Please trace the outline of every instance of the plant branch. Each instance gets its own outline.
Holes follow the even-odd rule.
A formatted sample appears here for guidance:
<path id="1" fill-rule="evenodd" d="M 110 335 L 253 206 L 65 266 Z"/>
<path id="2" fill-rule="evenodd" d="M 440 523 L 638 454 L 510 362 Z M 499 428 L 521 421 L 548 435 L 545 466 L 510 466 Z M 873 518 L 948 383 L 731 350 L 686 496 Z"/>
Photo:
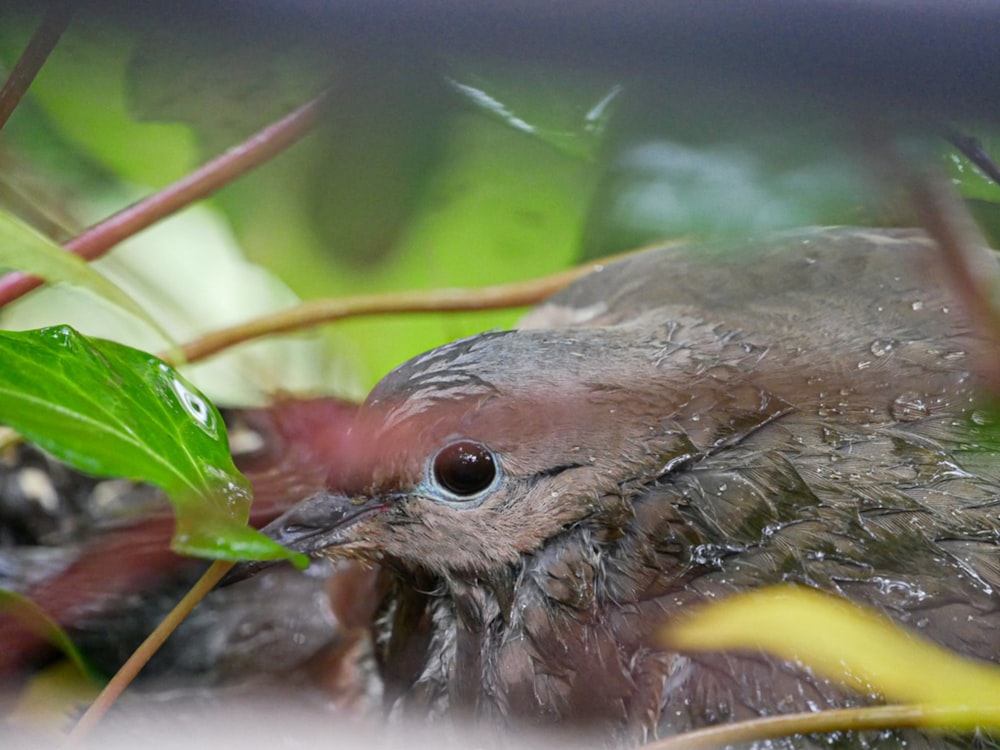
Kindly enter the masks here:
<path id="1" fill-rule="evenodd" d="M 577 278 L 603 266 L 615 258 L 609 258 L 537 279 L 474 289 L 428 290 L 362 295 L 312 301 L 237 325 L 217 330 L 183 345 L 180 349 L 187 364 L 202 360 L 234 345 L 265 336 L 294 331 L 354 316 L 422 312 L 446 312 L 510 308 L 535 304 L 550 296 Z M 170 352 L 157 355 L 170 362 Z"/>
<path id="2" fill-rule="evenodd" d="M 941 176 L 914 169 L 905 171 L 900 167 L 913 204 L 924 228 L 938 245 L 943 259 L 942 266 L 973 324 L 990 342 L 989 352 L 1000 352 L 1000 316 L 995 305 L 1000 283 L 995 265 L 987 263 L 983 251 L 986 243 L 964 204 L 949 184 Z M 1000 391 L 1000 376 L 995 358 L 990 356 L 989 360 L 978 364 L 990 379 L 994 390 Z"/>
<path id="3" fill-rule="evenodd" d="M 91 261 L 103 255 L 120 242 L 181 209 L 212 194 L 240 176 L 278 154 L 311 131 L 317 122 L 325 101 L 325 93 L 317 97 L 171 185 L 105 219 L 66 243 L 64 249 Z M 18 272 L 0 278 L 0 308 L 41 285 L 42 279 Z"/>
<path id="4" fill-rule="evenodd" d="M 987 243 L 961 197 L 940 171 L 927 164 L 914 166 L 887 133 L 870 127 L 865 133 L 867 144 L 885 185 L 904 189 L 917 221 L 938 246 L 941 261 L 939 270 L 947 275 L 949 283 L 967 313 L 971 325 L 990 345 L 980 348 L 975 366 L 986 376 L 992 389 L 1000 393 L 1000 370 L 997 366 L 996 352 L 1000 351 L 1000 312 L 995 305 L 1000 298 L 1000 272 L 994 258 L 985 250 Z"/>
<path id="5" fill-rule="evenodd" d="M 27 46 L 17 61 L 0 91 L 0 130 L 4 127 L 59 40 L 69 23 L 72 15 L 71 4 L 63 0 L 51 0 L 42 19 Z"/>
<path id="6" fill-rule="evenodd" d="M 641 750 L 698 750 L 738 745 L 756 741 L 801 735 L 848 731 L 879 730 L 925 727 L 934 723 L 935 710 L 918 706 L 898 705 L 887 705 L 861 708 L 844 709 L 771 716 L 700 729 L 644 745 Z"/>
<path id="7" fill-rule="evenodd" d="M 92 730 L 171 634 L 195 607 L 214 587 L 235 563 L 227 561 L 215 561 L 190 590 L 135 651 L 113 677 L 78 721 L 68 736 L 66 748 L 76 747 Z"/>

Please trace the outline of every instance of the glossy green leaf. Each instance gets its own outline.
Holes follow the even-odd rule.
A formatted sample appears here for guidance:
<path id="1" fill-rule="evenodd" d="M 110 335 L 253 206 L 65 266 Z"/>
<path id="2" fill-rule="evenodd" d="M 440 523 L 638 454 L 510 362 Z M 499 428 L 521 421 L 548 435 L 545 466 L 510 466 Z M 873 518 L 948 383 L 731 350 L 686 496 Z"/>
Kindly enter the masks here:
<path id="1" fill-rule="evenodd" d="M 900 626 L 879 613 L 805 587 L 777 586 L 746 594 L 737 595 L 698 610 L 665 630 L 664 638 L 672 647 L 684 650 L 764 650 L 805 665 L 828 678 L 841 680 L 864 694 L 879 693 L 891 701 L 921 705 L 931 710 L 928 719 L 937 727 L 967 730 L 977 727 L 1000 728 L 1000 668 L 962 658 Z"/>
<path id="2" fill-rule="evenodd" d="M 124 477 L 153 483 L 166 491 L 176 510 L 177 528 L 173 546 L 179 552 L 230 560 L 291 558 L 303 560 L 245 526 L 252 494 L 248 481 L 233 467 L 225 427 L 216 408 L 176 371 L 150 354 L 109 341 L 85 338 L 67 325 L 22 332 L 0 332 L 0 419 L 61 460 L 81 470 L 95 475 Z"/>

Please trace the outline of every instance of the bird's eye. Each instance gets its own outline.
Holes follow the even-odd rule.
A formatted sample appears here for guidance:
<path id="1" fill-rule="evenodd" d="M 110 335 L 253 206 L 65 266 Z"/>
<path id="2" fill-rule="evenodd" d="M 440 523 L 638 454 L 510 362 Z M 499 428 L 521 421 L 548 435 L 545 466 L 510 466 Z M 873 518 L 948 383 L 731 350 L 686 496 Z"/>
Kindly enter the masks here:
<path id="1" fill-rule="evenodd" d="M 441 488 L 461 499 L 474 497 L 490 487 L 496 479 L 498 472 L 496 460 L 491 450 L 483 444 L 473 441 L 464 440 L 452 443 L 440 449 L 433 459 L 433 478 Z"/>

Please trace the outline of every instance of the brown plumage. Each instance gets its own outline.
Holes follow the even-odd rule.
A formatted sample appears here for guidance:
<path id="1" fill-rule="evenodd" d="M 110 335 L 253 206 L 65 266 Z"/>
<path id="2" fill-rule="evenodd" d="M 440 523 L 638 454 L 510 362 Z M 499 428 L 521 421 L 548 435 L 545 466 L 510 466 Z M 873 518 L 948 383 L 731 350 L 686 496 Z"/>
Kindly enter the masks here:
<path id="1" fill-rule="evenodd" d="M 520 330 L 482 334 L 421 355 L 392 372 L 371 392 L 353 428 L 367 449 L 353 457 L 348 491 L 309 498 L 266 529 L 276 539 L 304 552 L 369 560 L 385 567 L 392 579 L 374 632 L 387 703 L 395 713 L 466 714 L 506 724 L 565 725 L 626 744 L 732 719 L 861 703 L 866 700 L 766 655 L 680 654 L 667 651 L 651 638 L 656 628 L 693 604 L 773 582 L 798 582 L 875 606 L 949 648 L 996 662 L 1000 633 L 1000 452 L 988 412 L 980 409 L 977 373 L 994 355 L 969 327 L 959 302 L 936 277 L 933 245 L 917 231 L 808 230 L 728 253 L 695 248 L 659 249 L 628 258 L 578 282 L 530 314 Z"/>

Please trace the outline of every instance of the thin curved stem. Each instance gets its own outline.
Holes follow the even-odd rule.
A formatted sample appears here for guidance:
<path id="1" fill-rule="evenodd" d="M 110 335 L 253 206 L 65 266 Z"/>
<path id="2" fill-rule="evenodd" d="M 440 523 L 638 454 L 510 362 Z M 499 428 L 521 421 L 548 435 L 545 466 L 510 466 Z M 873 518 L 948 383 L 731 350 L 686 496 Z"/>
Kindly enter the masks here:
<path id="1" fill-rule="evenodd" d="M 53 0 L 48 6 L 44 16 L 25 49 L 17 61 L 0 91 L 0 130 L 4 127 L 15 110 L 67 27 L 72 15 L 72 5 L 65 0 Z"/>
<path id="2" fill-rule="evenodd" d="M 990 344 L 978 353 L 976 365 L 987 378 L 992 389 L 1000 393 L 1000 373 L 997 366 L 996 353 L 1000 351 L 1000 273 L 994 261 L 984 249 L 987 244 L 978 226 L 958 192 L 935 166 L 921 165 L 914 166 L 900 151 L 898 144 L 882 128 L 870 127 L 864 133 L 867 146 L 874 157 L 884 183 L 895 189 L 903 188 L 920 225 L 937 244 L 941 260 L 940 269 L 963 306 L 973 327 Z"/>
<path id="3" fill-rule="evenodd" d="M 642 750 L 698 750 L 736 745 L 756 741 L 809 734 L 816 734 L 845 731 L 882 730 L 925 727 L 933 721 L 934 711 L 920 706 L 896 705 L 886 705 L 860 708 L 832 710 L 772 716 L 710 727 L 685 733 L 644 745 Z"/>
<path id="4" fill-rule="evenodd" d="M 98 723 L 166 640 L 194 608 L 214 587 L 235 563 L 227 561 L 215 561 L 174 608 L 133 653 L 113 677 L 78 721 L 68 736 L 66 748 L 74 747 L 83 740 Z"/>
<path id="5" fill-rule="evenodd" d="M 982 248 L 986 244 L 973 219 L 950 185 L 940 176 L 913 170 L 907 175 L 910 195 L 919 217 L 927 233 L 937 242 L 945 261 L 943 265 L 957 294 L 963 301 L 971 317 L 1000 350 L 1000 315 L 994 305 L 1000 281 L 994 267 L 984 267 Z"/>
<path id="6" fill-rule="evenodd" d="M 507 284 L 470 289 L 428 290 L 362 295 L 312 301 L 240 324 L 211 332 L 180 347 L 186 363 L 202 360 L 237 344 L 265 336 L 290 332 L 355 316 L 421 312 L 447 312 L 511 308 L 535 304 L 550 296 L 577 278 L 601 267 L 614 258 L 609 258 L 540 278 Z M 170 362 L 170 352 L 157 355 Z"/>

